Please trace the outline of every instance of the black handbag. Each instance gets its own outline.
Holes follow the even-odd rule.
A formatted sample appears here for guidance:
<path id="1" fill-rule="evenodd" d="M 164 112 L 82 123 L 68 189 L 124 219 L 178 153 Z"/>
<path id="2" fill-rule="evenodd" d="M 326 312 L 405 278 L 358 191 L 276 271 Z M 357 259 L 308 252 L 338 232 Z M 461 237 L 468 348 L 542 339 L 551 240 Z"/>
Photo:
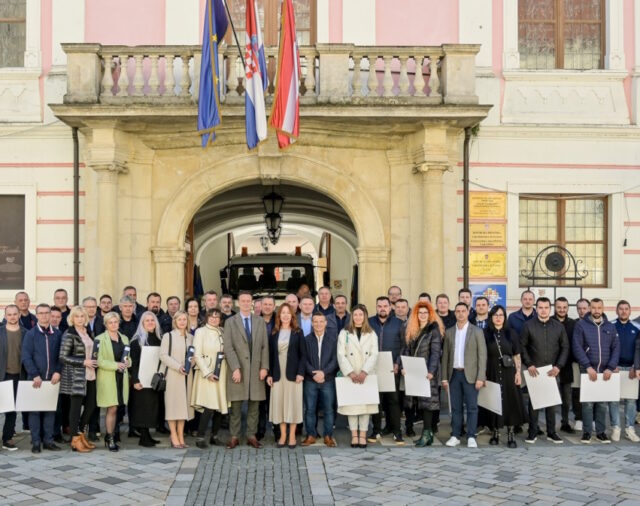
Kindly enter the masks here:
<path id="1" fill-rule="evenodd" d="M 165 373 L 159 372 L 160 366 L 159 362 L 157 372 L 152 376 L 151 383 L 151 389 L 157 392 L 164 392 L 166 389 L 166 375 L 168 371 L 168 365 L 165 369 Z M 172 343 L 172 337 L 170 332 L 169 334 L 169 355 L 171 355 Z"/>
<path id="2" fill-rule="evenodd" d="M 504 368 L 514 368 L 515 364 L 512 356 L 508 355 L 503 355 L 501 349 L 498 337 L 494 334 L 494 338 L 495 338 L 499 353 L 502 364 Z"/>

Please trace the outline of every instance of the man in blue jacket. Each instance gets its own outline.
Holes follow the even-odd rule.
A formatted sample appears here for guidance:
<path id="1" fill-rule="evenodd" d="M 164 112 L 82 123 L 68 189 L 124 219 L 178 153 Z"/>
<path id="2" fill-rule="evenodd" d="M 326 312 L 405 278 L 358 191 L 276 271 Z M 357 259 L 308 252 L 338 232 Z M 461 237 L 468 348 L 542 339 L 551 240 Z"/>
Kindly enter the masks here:
<path id="1" fill-rule="evenodd" d="M 39 304 L 36 308 L 37 325 L 27 332 L 23 340 L 21 352 L 22 363 L 27 373 L 27 380 L 33 380 L 33 388 L 40 388 L 43 381 L 51 381 L 55 386 L 60 380 L 61 365 L 59 361 L 59 356 L 61 336 L 59 332 L 54 330 L 50 325 L 51 310 L 49 304 Z M 46 449 L 53 451 L 61 450 L 53 441 L 55 411 L 48 412 L 29 412 L 29 426 L 31 431 L 32 447 L 32 453 L 41 453 L 41 445 Z"/>
<path id="2" fill-rule="evenodd" d="M 404 445 L 400 422 L 401 412 L 398 392 L 399 378 L 398 359 L 405 343 L 403 322 L 391 314 L 391 304 L 389 298 L 384 295 L 376 299 L 376 315 L 369 318 L 369 324 L 378 337 L 378 351 L 391 351 L 396 381 L 396 391 L 380 393 L 380 408 L 384 410 L 386 423 L 385 430 L 381 431 L 381 412 L 372 415 L 373 430 L 368 439 L 370 443 L 375 443 L 382 434 L 393 434 L 395 443 L 399 445 Z"/>
<path id="3" fill-rule="evenodd" d="M 620 354 L 620 343 L 615 326 L 604 317 L 604 310 L 603 301 L 597 297 L 590 301 L 590 312 L 576 322 L 572 342 L 573 352 L 582 372 L 586 371 L 591 381 L 597 381 L 597 373 L 603 373 L 603 381 L 608 381 L 613 373 L 617 371 Z M 606 416 L 606 409 L 608 404 L 612 421 L 613 430 L 617 432 L 618 440 L 620 431 L 619 416 L 619 402 L 587 402 L 582 403 L 583 431 L 581 441 L 587 445 L 592 440 L 590 431 L 592 426 L 594 405 L 595 405 L 596 438 L 603 443 L 611 443 L 605 432 Z"/>
<path id="4" fill-rule="evenodd" d="M 518 310 L 510 314 L 508 318 L 508 325 L 510 329 L 516 332 L 518 336 L 522 335 L 524 324 L 536 316 L 535 301 L 535 297 L 532 291 L 526 290 L 521 293 L 521 308 Z"/>

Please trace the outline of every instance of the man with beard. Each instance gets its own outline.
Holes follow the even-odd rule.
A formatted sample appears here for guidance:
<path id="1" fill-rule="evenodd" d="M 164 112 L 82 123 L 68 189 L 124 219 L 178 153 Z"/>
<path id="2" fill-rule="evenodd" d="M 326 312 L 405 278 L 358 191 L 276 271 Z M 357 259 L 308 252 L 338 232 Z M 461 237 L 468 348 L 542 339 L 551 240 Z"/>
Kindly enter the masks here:
<path id="1" fill-rule="evenodd" d="M 521 308 L 518 310 L 510 314 L 508 318 L 508 324 L 511 329 L 516 332 L 518 336 L 521 336 L 525 323 L 533 319 L 536 315 L 536 309 L 534 308 L 535 300 L 533 292 L 529 290 L 524 290 L 521 295 Z"/>
<path id="2" fill-rule="evenodd" d="M 160 294 L 156 292 L 150 292 L 147 297 L 147 305 L 146 310 L 151 312 L 160 320 L 164 316 L 164 312 L 161 307 L 161 303 L 162 299 Z"/>
<path id="3" fill-rule="evenodd" d="M 163 335 L 167 333 L 171 332 L 173 323 L 173 318 L 176 312 L 180 309 L 181 301 L 179 297 L 175 296 L 171 296 L 166 299 L 167 311 L 163 315 L 159 322 L 162 330 Z"/>
<path id="4" fill-rule="evenodd" d="M 224 294 L 220 299 L 220 307 L 222 314 L 223 321 L 237 313 L 233 309 L 233 297 L 229 294 Z"/>
<path id="5" fill-rule="evenodd" d="M 107 313 L 113 310 L 113 304 L 112 297 L 107 294 L 103 294 L 99 300 L 99 313 L 100 317 L 104 317 Z"/>
<path id="6" fill-rule="evenodd" d="M 561 431 L 572 435 L 575 431 L 569 424 L 569 410 L 572 405 L 576 422 L 577 430 L 581 430 L 582 423 L 581 408 L 579 400 L 579 389 L 572 388 L 573 379 L 573 362 L 575 361 L 570 347 L 569 356 L 565 364 L 560 371 L 560 391 L 562 399 L 561 418 Z M 568 311 L 569 307 L 568 300 L 564 297 L 559 297 L 555 299 L 554 308 L 554 315 L 551 317 L 563 324 L 570 343 L 573 335 L 575 321 L 568 316 Z M 578 427 L 578 420 L 580 423 Z"/>
<path id="7" fill-rule="evenodd" d="M 334 299 L 334 306 L 337 326 L 338 334 L 346 327 L 348 326 L 350 319 L 350 315 L 347 309 L 347 300 L 346 296 L 339 294 Z"/>
<path id="8" fill-rule="evenodd" d="M 475 303 L 475 308 L 476 312 L 475 321 L 472 323 L 481 329 L 485 329 L 488 325 L 489 302 L 487 298 L 483 296 L 477 296 Z"/>
<path id="9" fill-rule="evenodd" d="M 458 292 L 458 301 L 466 304 L 469 309 L 468 316 L 468 321 L 473 324 L 476 314 L 475 310 L 472 305 L 472 291 L 468 288 L 461 288 Z"/>

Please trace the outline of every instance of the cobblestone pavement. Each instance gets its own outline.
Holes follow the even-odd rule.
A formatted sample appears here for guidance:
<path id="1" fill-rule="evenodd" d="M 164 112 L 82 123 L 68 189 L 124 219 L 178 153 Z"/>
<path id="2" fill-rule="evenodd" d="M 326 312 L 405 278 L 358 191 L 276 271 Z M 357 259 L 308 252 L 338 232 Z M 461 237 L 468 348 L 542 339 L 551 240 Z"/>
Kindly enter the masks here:
<path id="1" fill-rule="evenodd" d="M 577 436 L 562 435 L 565 444 L 556 445 L 541 438 L 535 445 L 525 445 L 521 437 L 516 450 L 488 446 L 488 434 L 478 437 L 479 449 L 471 450 L 463 446 L 453 449 L 443 447 L 449 428 L 445 419 L 434 446 L 430 448 L 396 447 L 389 438 L 364 450 L 349 448 L 348 431 L 338 430 L 339 448 L 329 449 L 321 444 L 293 450 L 273 448 L 271 438 L 260 452 L 243 446 L 231 451 L 216 446 L 205 452 L 193 447 L 186 450 L 169 450 L 167 436 L 160 437 L 162 444 L 156 449 L 141 449 L 135 440 L 124 437 L 124 449 L 114 455 L 102 447 L 88 455 L 73 453 L 66 448 L 61 452 L 45 452 L 36 456 L 30 453 L 28 433 L 20 434 L 16 439 L 20 450 L 16 452 L 0 451 L 0 504 L 23 505 L 35 504 L 62 505 L 74 504 L 216 505 L 229 504 L 290 505 L 459 504 L 550 504 L 579 505 L 640 504 L 640 446 L 624 441 L 607 445 L 593 443 L 589 446 L 581 445 Z"/>

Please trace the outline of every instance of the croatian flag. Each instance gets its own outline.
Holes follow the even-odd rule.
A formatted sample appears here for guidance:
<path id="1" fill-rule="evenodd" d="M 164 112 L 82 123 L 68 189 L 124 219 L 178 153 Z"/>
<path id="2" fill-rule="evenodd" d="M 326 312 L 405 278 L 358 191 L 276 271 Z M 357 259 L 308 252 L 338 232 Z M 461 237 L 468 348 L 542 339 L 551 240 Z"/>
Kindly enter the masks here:
<path id="1" fill-rule="evenodd" d="M 295 25 L 294 12 L 292 0 L 283 0 L 281 11 L 281 18 L 278 69 L 276 79 L 274 104 L 269 122 L 271 126 L 276 129 L 279 147 L 283 149 L 294 143 L 299 135 L 299 96 L 300 66 Z"/>
<path id="2" fill-rule="evenodd" d="M 267 138 L 267 127 L 264 94 L 267 87 L 267 75 L 266 62 L 263 42 L 259 24 L 257 18 L 257 9 L 256 0 L 246 0 L 246 38 L 245 71 L 246 79 L 245 90 L 245 113 L 247 146 L 252 149 L 261 141 Z"/>
<path id="3" fill-rule="evenodd" d="M 215 130 L 221 122 L 219 94 L 218 49 L 218 43 L 225 37 L 228 27 L 228 20 L 222 0 L 207 0 L 206 5 L 203 33 L 202 54 L 198 103 L 198 119 L 197 124 L 198 132 L 202 137 L 202 147 L 205 147 L 215 139 Z"/>

